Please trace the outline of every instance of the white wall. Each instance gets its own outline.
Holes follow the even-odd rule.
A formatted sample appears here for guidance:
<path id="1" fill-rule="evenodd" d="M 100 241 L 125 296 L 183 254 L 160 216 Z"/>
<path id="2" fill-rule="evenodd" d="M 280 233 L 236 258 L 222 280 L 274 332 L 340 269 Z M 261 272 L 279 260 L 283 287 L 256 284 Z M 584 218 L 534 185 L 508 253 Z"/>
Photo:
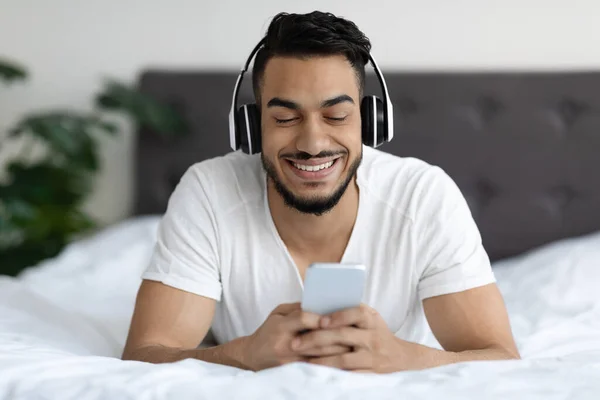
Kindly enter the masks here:
<path id="1" fill-rule="evenodd" d="M 184 0 L 0 0 L 0 54 L 23 62 L 33 75 L 26 84 L 0 90 L 0 133 L 25 112 L 46 108 L 68 107 L 84 110 L 90 108 L 92 96 L 106 75 L 133 82 L 142 68 L 162 66 L 177 68 L 221 67 L 239 69 L 250 50 L 263 34 L 272 16 L 281 11 L 307 12 L 314 9 L 327 10 L 354 20 L 373 42 L 373 51 L 380 66 L 389 69 L 600 69 L 600 1 L 516 0 L 419 0 L 367 1 L 363 0 L 243 1 L 221 0 L 198 1 Z M 131 190 L 131 134 L 103 144 L 105 167 L 88 208 L 98 217 L 109 224 L 127 215 Z M 0 162 L 14 154 L 15 145 L 0 151 Z"/>

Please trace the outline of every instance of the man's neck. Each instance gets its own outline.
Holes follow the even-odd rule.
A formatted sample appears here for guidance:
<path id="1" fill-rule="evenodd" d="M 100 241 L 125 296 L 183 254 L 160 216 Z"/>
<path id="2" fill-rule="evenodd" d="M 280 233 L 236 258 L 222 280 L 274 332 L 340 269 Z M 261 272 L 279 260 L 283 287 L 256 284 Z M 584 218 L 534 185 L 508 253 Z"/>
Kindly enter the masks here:
<path id="1" fill-rule="evenodd" d="M 336 206 L 328 212 L 320 216 L 304 214 L 287 206 L 270 182 L 268 186 L 268 196 L 269 206 L 273 220 L 280 236 L 288 248 L 298 251 L 319 251 L 341 241 L 345 247 L 351 235 L 358 212 L 359 196 L 359 190 L 355 180 L 349 186 Z"/>

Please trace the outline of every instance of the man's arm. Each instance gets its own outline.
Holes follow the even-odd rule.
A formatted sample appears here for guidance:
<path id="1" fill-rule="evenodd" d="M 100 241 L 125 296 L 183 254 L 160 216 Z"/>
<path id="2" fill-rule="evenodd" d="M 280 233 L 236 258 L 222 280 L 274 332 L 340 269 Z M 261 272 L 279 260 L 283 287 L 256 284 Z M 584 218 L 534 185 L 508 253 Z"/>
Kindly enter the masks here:
<path id="1" fill-rule="evenodd" d="M 489 284 L 484 286 L 456 293 L 437 296 L 425 299 L 423 303 L 425 314 L 432 331 L 439 343 L 446 351 L 424 348 L 423 352 L 427 363 L 435 365 L 456 362 L 474 360 L 503 359 L 520 359 L 519 353 L 512 334 L 508 316 L 501 294 L 495 284 Z"/>
<path id="2" fill-rule="evenodd" d="M 418 213 L 419 254 L 416 272 L 419 277 L 418 294 L 422 300 L 425 314 L 433 333 L 445 351 L 423 348 L 424 359 L 433 365 L 470 360 L 519 358 L 518 352 L 512 335 L 508 317 L 501 295 L 496 285 L 488 255 L 482 243 L 481 235 L 461 190 L 444 171 L 436 167 L 423 180 L 423 194 L 419 199 Z"/>
<path id="3" fill-rule="evenodd" d="M 137 295 L 136 305 L 122 359 L 142 361 L 154 363 L 168 363 L 190 358 L 242 368 L 246 368 L 241 359 L 241 339 L 230 342 L 224 345 L 203 349 L 196 348 L 205 337 L 210 327 L 214 314 L 216 300 L 174 288 L 155 281 L 144 280 Z"/>
<path id="4" fill-rule="evenodd" d="M 275 308 L 259 328 L 251 335 L 238 338 L 222 345 L 201 349 L 197 348 L 208 332 L 214 315 L 216 300 L 184 291 L 154 281 L 146 280 L 142 284 L 137 297 L 136 305 L 126 345 L 122 356 L 122 360 L 134 360 L 155 363 L 169 363 L 189 358 L 251 370 L 260 370 L 283 364 L 304 360 L 304 356 L 299 356 L 292 351 L 290 344 L 299 332 L 318 328 L 320 316 L 303 312 L 299 304 L 282 304 Z M 333 345 L 322 347 L 312 352 L 309 356 L 323 356 L 341 354 L 348 352 L 348 347 Z"/>

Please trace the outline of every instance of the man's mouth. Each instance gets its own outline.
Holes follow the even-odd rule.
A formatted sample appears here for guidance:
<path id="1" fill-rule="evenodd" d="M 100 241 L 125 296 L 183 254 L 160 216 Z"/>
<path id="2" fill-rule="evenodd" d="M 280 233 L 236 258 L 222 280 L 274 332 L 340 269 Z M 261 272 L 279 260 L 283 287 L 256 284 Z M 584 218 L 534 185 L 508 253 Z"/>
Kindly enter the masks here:
<path id="1" fill-rule="evenodd" d="M 335 162 L 338 159 L 316 165 L 309 165 L 292 162 L 290 163 L 296 168 L 304 171 L 308 171 L 313 172 L 325 169 L 332 167 Z"/>
<path id="2" fill-rule="evenodd" d="M 296 175 L 304 179 L 320 179 L 324 178 L 330 174 L 330 172 L 335 170 L 338 163 L 338 161 L 342 158 L 339 156 L 333 159 L 323 160 L 316 160 L 298 161 L 286 159 L 287 163 L 291 166 Z"/>

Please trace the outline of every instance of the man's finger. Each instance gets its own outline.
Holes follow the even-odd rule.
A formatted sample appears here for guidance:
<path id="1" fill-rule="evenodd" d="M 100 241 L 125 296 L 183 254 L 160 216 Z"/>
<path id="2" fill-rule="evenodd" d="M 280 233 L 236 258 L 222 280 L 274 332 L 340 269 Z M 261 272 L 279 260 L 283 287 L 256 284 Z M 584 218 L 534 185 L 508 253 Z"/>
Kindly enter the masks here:
<path id="1" fill-rule="evenodd" d="M 347 346 L 337 345 L 330 345 L 332 346 L 327 346 L 311 348 L 301 351 L 295 353 L 306 357 L 319 357 L 339 355 L 353 351 L 351 350 L 353 349 Z"/>
<path id="2" fill-rule="evenodd" d="M 270 314 L 287 315 L 293 312 L 301 309 L 301 303 L 283 303 L 285 304 L 281 304 L 274 309 Z"/>
<path id="3" fill-rule="evenodd" d="M 294 339 L 292 343 L 292 349 L 301 353 L 310 349 L 321 348 L 338 345 L 354 348 L 365 347 L 367 342 L 369 332 L 368 331 L 350 327 L 344 327 L 336 329 L 320 329 L 309 332 Z"/>
<path id="4" fill-rule="evenodd" d="M 347 309 L 335 312 L 323 318 L 321 322 L 321 327 L 330 329 L 345 326 L 355 326 L 362 329 L 370 329 L 374 328 L 374 310 L 364 304 L 360 306 Z"/>
<path id="5" fill-rule="evenodd" d="M 362 371 L 371 369 L 369 354 L 365 351 L 357 351 L 359 352 L 354 352 L 331 356 L 313 358 L 308 360 L 308 363 L 325 366 L 346 370 L 362 370 Z"/>
<path id="6" fill-rule="evenodd" d="M 313 313 L 302 311 L 301 308 L 290 313 L 284 317 L 283 326 L 286 331 L 297 333 L 303 331 L 318 329 L 321 316 Z"/>

